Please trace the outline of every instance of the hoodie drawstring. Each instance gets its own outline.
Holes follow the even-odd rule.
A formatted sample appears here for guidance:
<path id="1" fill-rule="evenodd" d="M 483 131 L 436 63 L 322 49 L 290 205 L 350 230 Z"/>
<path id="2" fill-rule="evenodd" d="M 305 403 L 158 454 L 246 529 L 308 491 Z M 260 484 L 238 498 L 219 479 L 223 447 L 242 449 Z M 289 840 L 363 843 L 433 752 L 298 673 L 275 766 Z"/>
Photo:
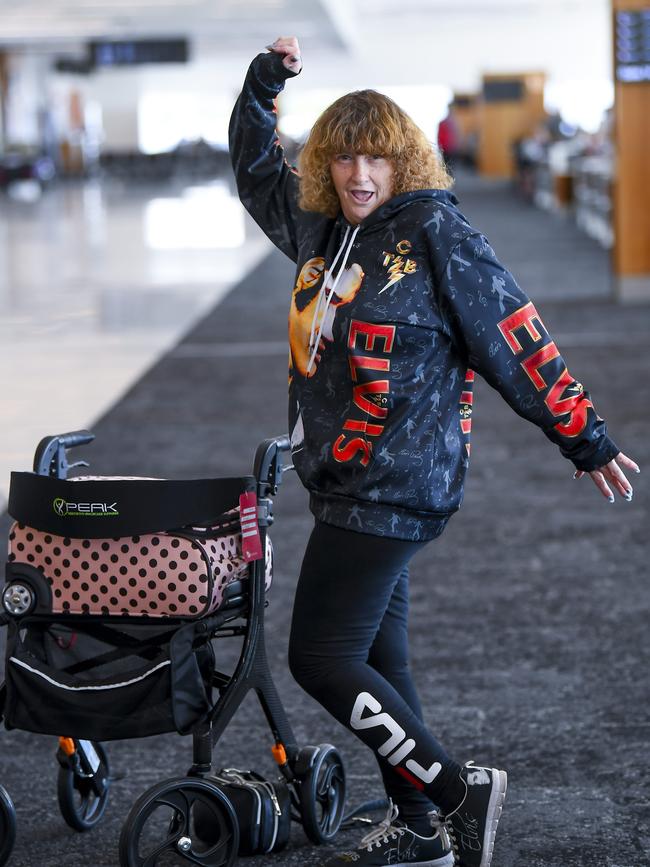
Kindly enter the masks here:
<path id="1" fill-rule="evenodd" d="M 346 245 L 351 228 L 348 226 L 342 243 L 333 261 L 319 293 L 312 320 L 309 344 L 311 353 L 306 372 L 309 372 L 317 354 L 328 309 L 336 288 L 345 269 L 355 238 L 361 226 L 356 225 L 346 249 Z M 326 285 L 344 249 L 345 253 L 340 268 L 328 292 Z M 316 327 L 323 299 L 325 299 L 324 307 L 318 328 Z"/>
<path id="2" fill-rule="evenodd" d="M 323 284 L 320 289 L 312 321 L 309 342 L 309 346 L 310 352 L 313 348 L 314 333 L 316 329 L 316 324 L 318 315 L 325 292 L 326 279 L 324 279 Z M 333 261 L 328 273 L 332 273 L 340 256 L 344 249 L 351 228 L 348 226 L 342 243 Z"/>

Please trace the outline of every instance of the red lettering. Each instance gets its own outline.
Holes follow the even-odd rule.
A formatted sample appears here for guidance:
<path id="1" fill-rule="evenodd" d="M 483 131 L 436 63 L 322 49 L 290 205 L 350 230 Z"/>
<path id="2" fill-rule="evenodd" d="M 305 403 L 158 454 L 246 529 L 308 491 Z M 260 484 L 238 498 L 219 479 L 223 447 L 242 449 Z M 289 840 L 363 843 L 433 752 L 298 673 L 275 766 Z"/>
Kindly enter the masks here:
<path id="1" fill-rule="evenodd" d="M 584 396 L 581 387 L 577 386 L 565 367 L 545 398 L 545 405 L 554 416 L 569 415 L 568 421 L 555 424 L 554 429 L 563 436 L 574 437 L 581 433 L 586 426 L 589 406 L 593 408 L 591 401 Z M 543 336 L 532 320 L 536 320 L 541 328 L 545 327 L 533 304 L 529 302 L 499 323 L 498 327 L 515 356 L 523 351 L 523 347 L 514 332 L 523 327 L 534 342 L 541 340 Z M 552 340 L 522 362 L 522 367 L 539 392 L 548 386 L 539 370 L 548 362 L 561 356 L 555 344 Z M 564 398 L 561 396 L 570 385 L 576 387 L 576 393 Z"/>
<path id="2" fill-rule="evenodd" d="M 357 379 L 357 369 L 361 368 L 368 369 L 378 370 L 386 372 L 390 370 L 390 361 L 387 359 L 377 359 L 365 356 L 350 356 L 349 360 L 352 378 L 356 383 Z"/>
<path id="3" fill-rule="evenodd" d="M 545 400 L 547 406 L 554 416 L 558 416 L 570 411 L 581 395 L 574 395 L 564 399 L 560 399 L 562 394 L 566 388 L 574 383 L 573 379 L 566 368 L 565 368 L 556 381 L 550 390 Z"/>
<path id="4" fill-rule="evenodd" d="M 581 389 L 574 394 L 566 398 L 561 397 L 567 387 L 575 384 L 566 367 L 551 389 L 545 400 L 546 405 L 554 416 L 569 414 L 568 422 L 558 424 L 553 427 L 561 434 L 568 437 L 576 436 L 584 430 L 587 420 L 588 408 L 594 406 L 584 395 Z"/>
<path id="5" fill-rule="evenodd" d="M 356 349 L 356 337 L 360 335 L 365 336 L 364 347 L 365 351 L 373 351 L 376 337 L 384 340 L 384 348 L 378 350 L 389 354 L 392 350 L 396 327 L 395 325 L 384 325 L 368 323 L 356 320 L 352 320 L 350 324 L 348 344 L 348 349 Z"/>
<path id="6" fill-rule="evenodd" d="M 347 462 L 358 456 L 363 467 L 368 465 L 372 452 L 372 444 L 365 438 L 381 436 L 385 425 L 369 422 L 367 418 L 384 419 L 388 416 L 387 397 L 369 399 L 370 396 L 390 394 L 390 384 L 388 379 L 381 379 L 357 384 L 353 386 L 353 403 L 365 416 L 361 419 L 348 418 L 343 425 L 343 431 L 354 431 L 364 436 L 347 439 L 346 434 L 340 434 L 333 447 L 333 455 L 338 462 Z M 387 353 L 392 352 L 397 326 L 368 323 L 352 319 L 349 329 L 348 342 L 350 371 L 353 383 L 359 382 L 359 370 L 378 371 L 385 374 L 390 371 L 390 360 L 361 355 L 354 355 L 355 351 Z M 367 374 L 362 378 L 369 379 L 371 375 Z"/>
<path id="7" fill-rule="evenodd" d="M 370 436 L 380 436 L 384 429 L 384 425 L 379 425 L 371 424 L 364 420 L 364 421 L 349 419 L 343 425 L 344 430 L 348 430 L 365 433 Z"/>
<path id="8" fill-rule="evenodd" d="M 375 381 L 354 386 L 353 391 L 353 400 L 356 406 L 364 412 L 376 418 L 386 418 L 388 414 L 388 407 L 379 407 L 374 403 L 366 399 L 363 395 L 367 393 L 370 394 L 387 394 L 389 391 L 389 380 L 377 380 Z"/>
<path id="9" fill-rule="evenodd" d="M 344 444 L 345 435 L 341 434 L 334 444 L 332 452 L 335 459 L 339 462 L 347 462 L 351 460 L 360 452 L 363 452 L 360 461 L 363 466 L 367 466 L 370 460 L 371 448 L 371 444 L 361 438 L 355 438 Z"/>
<path id="10" fill-rule="evenodd" d="M 553 427 L 562 435 L 568 437 L 574 437 L 580 434 L 586 426 L 589 406 L 593 408 L 593 404 L 587 399 L 583 397 L 571 412 L 570 419 L 565 423 L 558 423 Z"/>
<path id="11" fill-rule="evenodd" d="M 538 391 L 548 386 L 539 372 L 539 368 L 551 360 L 560 356 L 560 354 L 554 342 L 551 342 L 523 361 L 521 364 Z"/>
<path id="12" fill-rule="evenodd" d="M 472 410 L 470 408 L 473 403 L 473 384 L 475 377 L 474 370 L 468 369 L 465 376 L 465 382 L 467 389 L 461 393 L 459 404 L 461 417 L 460 422 L 461 430 L 463 434 L 469 436 L 471 432 L 472 423 L 471 414 Z M 467 452 L 469 456 L 470 447 L 469 443 L 466 443 Z"/>
<path id="13" fill-rule="evenodd" d="M 533 323 L 534 318 L 543 329 L 544 327 L 543 323 L 532 302 L 528 303 L 498 323 L 498 327 L 509 346 L 515 355 L 523 351 L 521 344 L 518 339 L 513 333 L 523 326 L 534 342 L 541 340 L 542 336 Z"/>

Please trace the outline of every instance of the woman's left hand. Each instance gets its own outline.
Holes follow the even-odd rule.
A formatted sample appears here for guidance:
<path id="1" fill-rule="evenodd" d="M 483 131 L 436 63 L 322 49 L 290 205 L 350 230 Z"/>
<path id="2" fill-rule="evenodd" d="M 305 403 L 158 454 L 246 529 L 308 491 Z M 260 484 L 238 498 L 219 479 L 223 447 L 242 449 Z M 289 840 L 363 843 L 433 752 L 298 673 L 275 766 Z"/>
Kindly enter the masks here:
<path id="1" fill-rule="evenodd" d="M 578 479 L 585 475 L 589 475 L 598 489 L 609 502 L 614 502 L 615 498 L 611 488 L 615 489 L 626 500 L 631 501 L 633 494 L 633 489 L 619 465 L 619 464 L 639 474 L 640 469 L 636 463 L 620 451 L 613 460 L 601 467 L 588 473 L 578 470 L 574 473 L 574 478 Z"/>

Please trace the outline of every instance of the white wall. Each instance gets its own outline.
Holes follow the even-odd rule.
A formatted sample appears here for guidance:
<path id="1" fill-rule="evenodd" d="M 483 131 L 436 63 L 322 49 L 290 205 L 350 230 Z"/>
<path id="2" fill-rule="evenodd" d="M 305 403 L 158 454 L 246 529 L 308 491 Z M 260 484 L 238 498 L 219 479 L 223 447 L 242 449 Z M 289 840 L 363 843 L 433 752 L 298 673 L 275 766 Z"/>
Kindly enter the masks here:
<path id="1" fill-rule="evenodd" d="M 378 79 L 388 74 L 393 81 L 406 81 L 412 78 L 446 83 L 458 90 L 476 89 L 482 72 L 502 72 L 543 69 L 553 78 L 604 77 L 611 75 L 611 14 L 609 0 L 568 0 L 564 3 L 528 4 L 524 1 L 507 4 L 509 10 L 497 15 L 494 10 L 501 4 L 491 2 L 475 3 L 473 13 L 450 12 L 418 20 L 417 16 L 399 12 L 399 0 L 393 4 L 396 11 L 392 19 L 367 17 L 363 22 L 363 37 L 358 43 L 361 59 L 368 74 Z M 447 3 L 445 9 L 453 8 L 454 3 Z"/>
<path id="2" fill-rule="evenodd" d="M 9 66 L 10 82 L 7 100 L 6 113 L 7 120 L 6 129 L 6 139 L 9 146 L 37 146 L 40 141 L 39 113 L 47 101 L 45 88 L 48 66 L 47 61 L 42 56 L 16 55 L 11 57 Z"/>

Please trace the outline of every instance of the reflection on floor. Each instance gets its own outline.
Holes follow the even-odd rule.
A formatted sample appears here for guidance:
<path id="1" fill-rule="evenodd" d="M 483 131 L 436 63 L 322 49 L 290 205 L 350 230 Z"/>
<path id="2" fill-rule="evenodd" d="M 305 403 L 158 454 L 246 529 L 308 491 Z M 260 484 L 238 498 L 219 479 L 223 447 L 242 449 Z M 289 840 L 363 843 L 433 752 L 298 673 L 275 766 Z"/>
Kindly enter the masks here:
<path id="1" fill-rule="evenodd" d="M 43 435 L 89 426 L 166 350 L 249 271 L 271 248 L 223 181 L 192 187 L 144 189 L 92 181 L 80 186 L 62 186 L 48 191 L 37 202 L 4 200 L 0 214 L 0 367 L 2 371 L 0 455 L 0 508 L 4 508 L 10 469 L 30 469 L 34 446 Z"/>

